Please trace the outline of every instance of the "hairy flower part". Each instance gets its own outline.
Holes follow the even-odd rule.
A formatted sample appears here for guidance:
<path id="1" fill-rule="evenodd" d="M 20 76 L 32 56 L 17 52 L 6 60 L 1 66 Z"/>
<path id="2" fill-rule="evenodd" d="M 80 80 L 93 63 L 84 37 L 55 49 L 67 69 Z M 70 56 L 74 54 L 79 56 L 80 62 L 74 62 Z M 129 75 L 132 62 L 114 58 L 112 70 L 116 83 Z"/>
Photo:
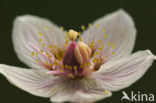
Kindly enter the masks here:
<path id="1" fill-rule="evenodd" d="M 0 64 L 0 73 L 4 75 L 12 84 L 34 95 L 49 98 L 53 102 L 63 102 L 68 101 L 74 103 L 91 103 L 111 96 L 113 91 L 117 91 L 130 86 L 144 75 L 144 74 L 152 64 L 156 57 L 150 50 L 139 51 L 135 53 L 131 54 L 135 43 L 136 31 L 134 23 L 131 17 L 123 10 L 119 10 L 97 20 L 93 23 L 88 25 L 88 28 L 84 26 L 81 27 L 83 33 L 72 30 L 67 31 L 62 27 L 58 28 L 55 24 L 46 19 L 35 16 L 29 15 L 20 16 L 16 18 L 14 22 L 13 35 L 12 37 L 15 51 L 19 59 L 33 69 L 22 68 Z"/>

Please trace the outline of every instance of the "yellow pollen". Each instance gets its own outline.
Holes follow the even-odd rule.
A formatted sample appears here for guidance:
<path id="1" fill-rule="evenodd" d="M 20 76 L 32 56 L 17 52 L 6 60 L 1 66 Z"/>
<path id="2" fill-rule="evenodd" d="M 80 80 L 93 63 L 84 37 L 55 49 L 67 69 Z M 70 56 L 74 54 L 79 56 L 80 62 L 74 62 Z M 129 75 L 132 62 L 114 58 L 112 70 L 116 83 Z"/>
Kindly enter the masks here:
<path id="1" fill-rule="evenodd" d="M 79 41 L 82 41 L 82 38 L 79 38 Z"/>
<path id="2" fill-rule="evenodd" d="M 99 60 L 96 62 L 100 64 L 101 62 L 101 60 Z"/>
<path id="3" fill-rule="evenodd" d="M 71 41 L 67 40 L 66 39 L 66 43 L 69 43 Z"/>
<path id="4" fill-rule="evenodd" d="M 64 65 L 63 65 L 60 67 L 64 68 Z"/>
<path id="5" fill-rule="evenodd" d="M 114 53 L 116 52 L 112 52 L 112 55 L 116 54 Z"/>
<path id="6" fill-rule="evenodd" d="M 46 26 L 45 25 L 44 30 L 48 30 L 48 27 Z"/>
<path id="7" fill-rule="evenodd" d="M 40 43 L 41 41 L 42 43 L 42 39 L 38 39 Z"/>
<path id="8" fill-rule="evenodd" d="M 92 26 L 92 24 L 90 22 L 88 26 L 89 26 L 90 29 Z"/>
<path id="9" fill-rule="evenodd" d="M 67 40 L 68 38 L 66 35 L 65 39 Z"/>
<path id="10" fill-rule="evenodd" d="M 74 70 L 78 69 L 77 68 L 77 66 L 74 66 Z"/>
<path id="11" fill-rule="evenodd" d="M 70 71 L 72 68 L 70 65 L 69 67 Z"/>
<path id="12" fill-rule="evenodd" d="M 37 63 L 39 63 L 39 60 L 36 60 Z"/>
<path id="13" fill-rule="evenodd" d="M 89 66 L 91 66 L 91 63 L 86 64 Z"/>
<path id="14" fill-rule="evenodd" d="M 101 26 L 98 24 L 95 26 L 98 28 Z"/>
<path id="15" fill-rule="evenodd" d="M 107 34 L 104 34 L 104 38 L 107 38 Z"/>
<path id="16" fill-rule="evenodd" d="M 72 73 L 69 73 L 69 77 L 72 77 Z"/>
<path id="17" fill-rule="evenodd" d="M 97 56 L 99 53 L 100 52 L 96 52 Z"/>
<path id="18" fill-rule="evenodd" d="M 66 37 L 68 34 L 68 32 L 65 32 Z"/>
<path id="19" fill-rule="evenodd" d="M 54 31 L 56 29 L 53 27 L 51 27 L 51 31 Z"/>
<path id="20" fill-rule="evenodd" d="M 42 36 L 42 32 L 39 32 L 38 35 L 41 36 Z"/>
<path id="21" fill-rule="evenodd" d="M 111 42 L 108 42 L 109 47 L 111 44 Z"/>
<path id="22" fill-rule="evenodd" d="M 40 50 L 40 53 L 43 53 L 43 50 Z"/>
<path id="23" fill-rule="evenodd" d="M 112 44 L 112 49 L 116 48 L 115 47 L 115 44 Z"/>
<path id="24" fill-rule="evenodd" d="M 68 45 L 69 44 L 65 43 L 65 47 L 68 47 Z"/>
<path id="25" fill-rule="evenodd" d="M 54 45 L 54 49 L 57 49 L 57 47 L 58 46 Z"/>
<path id="26" fill-rule="evenodd" d="M 86 67 L 83 69 L 88 70 L 88 68 Z"/>
<path id="27" fill-rule="evenodd" d="M 38 55 L 38 52 L 36 52 L 36 55 Z"/>
<path id="28" fill-rule="evenodd" d="M 63 69 L 61 69 L 60 72 L 63 72 Z"/>
<path id="29" fill-rule="evenodd" d="M 109 95 L 110 93 L 110 91 L 106 90 L 104 92 L 105 95 Z"/>
<path id="30" fill-rule="evenodd" d="M 45 64 L 48 65 L 49 64 L 46 60 Z"/>
<path id="31" fill-rule="evenodd" d="M 81 32 L 78 32 L 78 36 L 82 35 L 81 34 Z"/>
<path id="32" fill-rule="evenodd" d="M 106 60 L 106 57 L 103 57 L 103 60 Z"/>
<path id="33" fill-rule="evenodd" d="M 47 56 L 49 56 L 49 53 L 46 53 Z"/>
<path id="34" fill-rule="evenodd" d="M 102 43 L 101 47 L 103 48 L 104 46 Z"/>
<path id="35" fill-rule="evenodd" d="M 52 65 L 54 64 L 49 64 L 50 67 L 54 66 Z"/>
<path id="36" fill-rule="evenodd" d="M 51 56 L 53 55 L 49 55 L 49 58 L 53 57 Z"/>
<path id="37" fill-rule="evenodd" d="M 43 47 L 46 45 L 44 43 L 40 45 Z"/>
<path id="38" fill-rule="evenodd" d="M 102 40 L 97 41 L 100 43 L 102 43 Z"/>
<path id="39" fill-rule="evenodd" d="M 51 49 L 53 47 L 50 45 L 47 47 Z"/>
<path id="40" fill-rule="evenodd" d="M 94 63 L 97 62 L 97 58 L 94 58 L 93 61 Z"/>
<path id="41" fill-rule="evenodd" d="M 94 45 L 96 43 L 94 41 L 90 44 Z"/>
<path id="42" fill-rule="evenodd" d="M 81 26 L 81 29 L 84 30 L 85 30 L 85 26 Z"/>
<path id="43" fill-rule="evenodd" d="M 99 48 L 99 51 L 102 51 L 102 48 Z"/>
<path id="44" fill-rule="evenodd" d="M 64 29 L 64 27 L 62 25 L 60 29 L 61 29 L 62 32 Z"/>
<path id="45" fill-rule="evenodd" d="M 106 28 L 103 28 L 103 32 L 106 32 L 105 29 Z"/>
<path id="46" fill-rule="evenodd" d="M 80 65 L 80 69 L 81 68 L 84 66 Z"/>
<path id="47" fill-rule="evenodd" d="M 32 52 L 31 54 L 32 58 L 34 56 L 34 52 Z"/>
<path id="48" fill-rule="evenodd" d="M 65 69 L 69 68 L 68 67 L 68 65 L 65 65 Z"/>

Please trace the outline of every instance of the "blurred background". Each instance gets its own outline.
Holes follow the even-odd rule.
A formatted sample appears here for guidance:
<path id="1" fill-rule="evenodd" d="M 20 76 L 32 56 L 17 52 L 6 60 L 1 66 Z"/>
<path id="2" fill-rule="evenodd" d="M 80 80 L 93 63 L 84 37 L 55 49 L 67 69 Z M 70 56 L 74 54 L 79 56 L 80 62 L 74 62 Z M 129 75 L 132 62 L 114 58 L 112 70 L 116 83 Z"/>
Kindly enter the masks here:
<path id="1" fill-rule="evenodd" d="M 67 29 L 72 28 L 76 30 L 80 30 L 81 25 L 89 25 L 87 24 L 94 21 L 98 18 L 103 16 L 108 13 L 110 13 L 121 8 L 128 12 L 134 19 L 137 30 L 137 37 L 134 52 L 139 50 L 150 49 L 155 55 L 156 53 L 156 0 L 0 0 L 0 63 L 5 64 L 23 67 L 27 67 L 26 65 L 19 61 L 14 51 L 11 37 L 12 31 L 12 24 L 15 17 L 19 15 L 27 14 L 31 14 L 39 16 L 48 18 L 49 19 L 60 26 L 64 26 L 66 30 Z M 17 88 L 12 85 L 0 74 L 0 103 L 50 103 L 49 99 L 42 98 L 34 96 Z M 131 91 L 139 91 L 147 94 L 152 93 L 156 95 L 156 86 L 155 82 L 156 74 L 155 76 L 156 70 L 156 61 L 141 79 L 128 88 L 124 89 L 128 94 Z M 96 102 L 97 103 L 117 103 L 121 102 L 122 90 L 113 93 L 112 97 Z"/>

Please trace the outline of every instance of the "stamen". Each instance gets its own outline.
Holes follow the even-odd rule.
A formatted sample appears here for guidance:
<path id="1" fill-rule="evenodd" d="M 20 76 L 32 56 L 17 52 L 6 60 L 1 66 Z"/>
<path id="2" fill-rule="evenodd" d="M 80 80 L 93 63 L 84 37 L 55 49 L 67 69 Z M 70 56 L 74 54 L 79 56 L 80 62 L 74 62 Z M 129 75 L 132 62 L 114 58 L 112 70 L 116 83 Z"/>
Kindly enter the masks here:
<path id="1" fill-rule="evenodd" d="M 69 35 L 69 39 L 73 41 L 75 41 L 77 38 L 78 34 L 79 33 L 73 30 L 69 30 L 68 35 Z"/>
<path id="2" fill-rule="evenodd" d="M 81 26 L 81 29 L 84 30 L 85 30 L 85 26 Z"/>

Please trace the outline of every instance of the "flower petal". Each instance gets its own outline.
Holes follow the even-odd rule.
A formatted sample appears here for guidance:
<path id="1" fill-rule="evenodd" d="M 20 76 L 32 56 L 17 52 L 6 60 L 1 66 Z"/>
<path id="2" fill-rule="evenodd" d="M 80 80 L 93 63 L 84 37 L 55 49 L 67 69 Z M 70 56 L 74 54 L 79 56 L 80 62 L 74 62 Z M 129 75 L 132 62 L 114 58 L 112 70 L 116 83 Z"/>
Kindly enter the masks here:
<path id="1" fill-rule="evenodd" d="M 29 44 L 30 41 L 32 43 L 42 50 L 46 49 L 44 48 L 42 44 L 43 44 L 47 47 L 50 45 L 55 44 L 57 47 L 62 48 L 63 44 L 65 40 L 64 38 L 65 34 L 60 30 L 59 29 L 56 25 L 52 23 L 48 20 L 43 18 L 40 18 L 36 16 L 29 15 L 25 15 L 23 16 L 18 16 L 15 20 L 14 22 L 13 35 L 12 39 L 13 37 L 14 48 L 16 53 L 20 60 L 28 65 L 33 68 L 40 68 L 40 67 L 31 56 L 31 52 L 34 51 Z"/>
<path id="2" fill-rule="evenodd" d="M 127 57 L 121 59 L 115 62 L 112 62 L 114 61 L 102 65 L 99 70 L 100 71 L 94 72 L 92 76 L 98 80 L 101 84 L 103 87 L 103 88 L 107 89 L 111 91 L 116 91 L 125 88 L 129 86 L 135 82 L 143 76 L 144 74 L 152 64 L 153 60 L 155 60 L 156 58 L 150 51 L 151 50 L 146 50 L 144 51 L 140 51 L 133 54 Z"/>
<path id="3" fill-rule="evenodd" d="M 103 45 L 104 45 L 103 54 L 109 54 L 106 52 L 115 52 L 116 55 L 110 55 L 113 56 L 108 58 L 116 60 L 126 56 L 130 54 L 133 48 L 135 40 L 136 35 L 136 31 L 133 20 L 132 19 L 125 11 L 120 9 L 120 10 L 117 11 L 113 13 L 107 15 L 99 19 L 93 23 L 92 27 L 85 31 L 84 32 L 82 38 L 86 44 L 87 43 L 89 46 L 93 40 L 96 44 L 100 39 Z M 112 47 L 114 48 L 111 48 Z"/>
<path id="4" fill-rule="evenodd" d="M 0 65 L 0 73 L 4 75 L 10 82 L 11 83 L 16 86 L 22 89 L 23 90 L 28 92 L 34 95 L 40 96 L 43 97 L 50 97 L 52 94 L 53 93 L 52 90 L 55 84 L 58 82 L 55 77 L 51 76 L 52 75 L 48 76 L 47 74 L 36 69 L 26 69 L 10 66 L 5 65 L 1 64 Z"/>
<path id="5" fill-rule="evenodd" d="M 88 77 L 86 78 L 85 78 L 81 80 L 70 80 L 62 79 L 62 83 L 58 84 L 57 85 L 55 90 L 57 91 L 56 94 L 52 95 L 51 97 L 51 101 L 54 102 L 60 102 L 58 103 L 62 102 L 69 101 L 73 103 L 91 103 L 110 96 L 113 94 L 111 92 L 107 91 L 102 88 L 101 87 L 97 81 L 95 81 L 95 79 Z"/>

